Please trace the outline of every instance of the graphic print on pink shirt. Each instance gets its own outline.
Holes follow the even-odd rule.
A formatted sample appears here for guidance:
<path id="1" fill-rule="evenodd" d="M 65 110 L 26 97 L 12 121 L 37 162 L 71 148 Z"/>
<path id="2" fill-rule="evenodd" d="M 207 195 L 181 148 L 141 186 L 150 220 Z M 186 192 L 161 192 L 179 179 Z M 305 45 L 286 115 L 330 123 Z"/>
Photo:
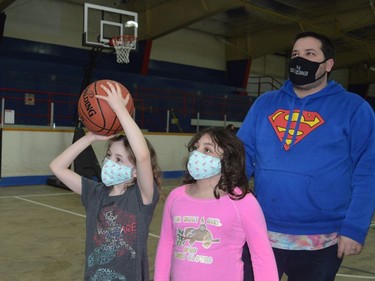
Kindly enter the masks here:
<path id="1" fill-rule="evenodd" d="M 206 263 L 210 264 L 213 262 L 213 258 L 211 256 L 203 255 L 199 253 L 199 244 L 205 249 L 209 249 L 213 243 L 220 243 L 220 238 L 215 238 L 210 230 L 211 227 L 220 227 L 221 223 L 219 219 L 210 218 L 206 220 L 203 216 L 200 220 L 197 216 L 178 216 L 174 218 L 174 222 L 179 223 L 187 223 L 191 224 L 193 222 L 197 223 L 197 227 L 188 226 L 182 229 L 177 227 L 177 232 L 176 234 L 177 238 L 176 245 L 178 246 L 175 253 L 175 257 L 179 259 L 194 262 Z"/>

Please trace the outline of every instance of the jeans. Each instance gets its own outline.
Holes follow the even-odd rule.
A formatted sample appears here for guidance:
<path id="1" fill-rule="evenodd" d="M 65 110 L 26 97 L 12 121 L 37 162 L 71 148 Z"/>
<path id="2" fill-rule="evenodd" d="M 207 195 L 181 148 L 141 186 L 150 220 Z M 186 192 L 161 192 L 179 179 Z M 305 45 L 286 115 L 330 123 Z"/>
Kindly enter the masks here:
<path id="1" fill-rule="evenodd" d="M 285 250 L 273 248 L 277 264 L 279 276 L 280 280 L 284 272 L 288 277 L 288 281 L 333 281 L 341 265 L 343 259 L 337 258 L 337 253 L 338 247 L 337 244 L 324 249 L 312 251 L 300 250 Z"/>

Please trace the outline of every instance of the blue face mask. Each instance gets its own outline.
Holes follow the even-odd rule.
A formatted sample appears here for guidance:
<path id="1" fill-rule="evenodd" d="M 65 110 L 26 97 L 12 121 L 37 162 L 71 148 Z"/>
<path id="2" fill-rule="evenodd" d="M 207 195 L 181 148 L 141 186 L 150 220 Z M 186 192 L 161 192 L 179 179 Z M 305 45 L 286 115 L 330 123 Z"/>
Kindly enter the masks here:
<path id="1" fill-rule="evenodd" d="M 132 168 L 131 168 L 127 166 L 121 165 L 111 160 L 106 158 L 104 161 L 104 164 L 102 169 L 101 174 L 102 181 L 107 187 L 122 183 L 128 182 L 128 181 L 132 180 L 133 177 L 132 172 Z"/>
<path id="2" fill-rule="evenodd" d="M 221 173 L 221 160 L 220 158 L 207 155 L 196 150 L 195 150 L 190 154 L 187 167 L 190 174 L 195 180 L 205 179 Z"/>

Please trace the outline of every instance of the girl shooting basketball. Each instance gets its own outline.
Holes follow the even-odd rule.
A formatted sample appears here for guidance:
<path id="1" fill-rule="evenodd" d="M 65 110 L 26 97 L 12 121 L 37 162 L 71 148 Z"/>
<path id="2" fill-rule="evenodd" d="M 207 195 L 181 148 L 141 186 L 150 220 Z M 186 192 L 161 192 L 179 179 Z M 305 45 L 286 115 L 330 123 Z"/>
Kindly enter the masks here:
<path id="1" fill-rule="evenodd" d="M 254 269 L 254 276 L 256 281 L 277 281 L 278 277 L 274 256 L 268 238 L 263 214 L 254 196 L 250 193 L 247 179 L 245 173 L 245 155 L 242 143 L 232 132 L 223 128 L 209 128 L 198 133 L 188 144 L 189 155 L 185 180 L 183 185 L 172 190 L 165 203 L 161 232 L 155 263 L 155 281 L 206 281 L 210 280 L 231 281 L 243 281 L 243 274 L 242 249 L 245 242 L 249 245 Z"/>
<path id="2" fill-rule="evenodd" d="M 51 162 L 50 167 L 54 174 L 68 187 L 73 191 L 81 195 L 81 199 L 86 210 L 86 260 L 84 280 L 125 280 L 148 281 L 147 241 L 149 225 L 159 197 L 158 189 L 160 185 L 160 172 L 154 151 L 145 139 L 137 125 L 131 117 L 126 108 L 130 95 L 123 99 L 119 85 L 108 82 L 106 86 L 101 86 L 108 96 L 97 96 L 98 99 L 105 100 L 116 114 L 127 136 L 109 137 L 88 133 L 70 146 L 55 159 Z M 74 159 L 86 148 L 94 142 L 100 140 L 109 140 L 107 152 L 102 170 L 103 184 L 80 176 L 69 168 Z"/>

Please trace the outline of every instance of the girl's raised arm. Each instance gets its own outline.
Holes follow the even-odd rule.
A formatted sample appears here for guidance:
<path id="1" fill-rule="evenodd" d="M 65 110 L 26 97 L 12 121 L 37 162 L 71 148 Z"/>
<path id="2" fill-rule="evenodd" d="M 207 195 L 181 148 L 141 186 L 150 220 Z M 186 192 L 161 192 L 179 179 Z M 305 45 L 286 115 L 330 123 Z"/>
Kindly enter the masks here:
<path id="1" fill-rule="evenodd" d="M 116 114 L 127 137 L 136 159 L 136 171 L 137 181 L 142 195 L 143 203 L 148 205 L 152 202 L 154 191 L 154 181 L 150 153 L 145 139 L 142 132 L 129 113 L 126 108 L 130 96 L 128 96 L 124 99 L 121 92 L 120 86 L 116 83 L 115 84 L 108 82 L 108 87 L 102 86 L 102 87 L 106 92 L 108 96 L 101 96 L 97 95 L 96 97 L 100 99 L 106 100 L 112 109 Z"/>
<path id="2" fill-rule="evenodd" d="M 70 189 L 74 192 L 80 194 L 82 191 L 81 176 L 69 168 L 69 167 L 77 156 L 93 142 L 96 140 L 106 140 L 110 138 L 89 133 L 79 139 L 71 145 L 50 163 L 50 168 L 57 178 L 62 182 Z"/>

